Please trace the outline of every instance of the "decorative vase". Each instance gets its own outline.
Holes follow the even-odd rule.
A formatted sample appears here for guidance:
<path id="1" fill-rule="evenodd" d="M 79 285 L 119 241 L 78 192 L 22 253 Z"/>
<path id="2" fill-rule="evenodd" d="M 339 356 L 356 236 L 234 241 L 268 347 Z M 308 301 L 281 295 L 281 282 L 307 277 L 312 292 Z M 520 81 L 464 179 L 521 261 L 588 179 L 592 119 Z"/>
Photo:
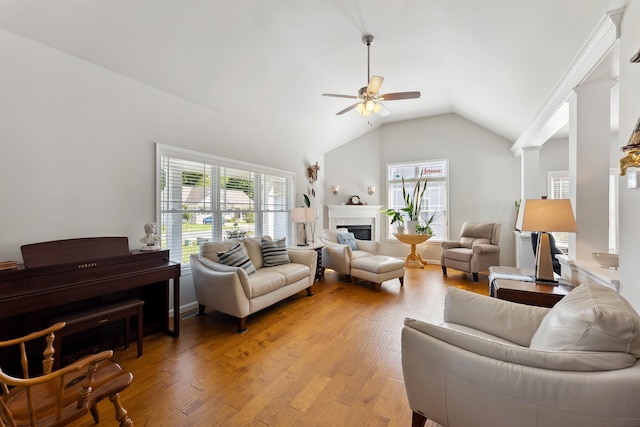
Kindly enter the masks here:
<path id="1" fill-rule="evenodd" d="M 407 221 L 407 227 L 406 232 L 409 234 L 416 234 L 416 228 L 418 224 L 419 226 L 419 220 L 409 220 L 411 221 Z"/>
<path id="2" fill-rule="evenodd" d="M 399 234 L 403 234 L 404 232 L 404 225 L 397 225 L 396 232 Z"/>

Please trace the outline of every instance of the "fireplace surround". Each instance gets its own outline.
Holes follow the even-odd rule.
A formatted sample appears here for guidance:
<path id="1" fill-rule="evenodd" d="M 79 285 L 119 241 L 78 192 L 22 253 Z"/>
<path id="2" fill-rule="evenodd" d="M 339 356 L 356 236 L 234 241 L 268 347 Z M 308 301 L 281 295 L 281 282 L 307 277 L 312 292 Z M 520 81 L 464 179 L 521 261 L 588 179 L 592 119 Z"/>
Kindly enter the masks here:
<path id="1" fill-rule="evenodd" d="M 381 223 L 380 217 L 382 205 L 328 205 L 329 229 L 353 227 L 356 238 L 363 240 L 369 240 L 380 241 Z M 357 235 L 355 229 L 359 233 L 369 228 L 370 227 L 369 238 L 362 239 Z"/>

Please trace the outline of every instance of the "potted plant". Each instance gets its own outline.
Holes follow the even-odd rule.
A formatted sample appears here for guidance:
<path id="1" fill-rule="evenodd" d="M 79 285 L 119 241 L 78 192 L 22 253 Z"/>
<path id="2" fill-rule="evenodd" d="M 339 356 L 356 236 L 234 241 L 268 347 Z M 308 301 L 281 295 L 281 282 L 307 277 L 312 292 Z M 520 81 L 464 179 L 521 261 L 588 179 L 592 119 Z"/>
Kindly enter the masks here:
<path id="1" fill-rule="evenodd" d="M 389 209 L 381 211 L 391 218 L 391 225 L 392 225 L 397 222 L 398 232 L 398 233 L 402 233 L 404 230 L 404 218 L 401 211 L 393 209 Z"/>
<path id="2" fill-rule="evenodd" d="M 431 216 L 427 216 L 427 219 L 425 220 L 425 224 L 423 225 L 418 224 L 416 227 L 416 233 L 419 234 L 423 234 L 432 235 L 434 234 L 431 225 L 437 218 L 437 214 L 435 211 Z"/>
<path id="3" fill-rule="evenodd" d="M 416 228 L 419 224 L 422 200 L 427 187 L 427 180 L 426 176 L 422 181 L 423 175 L 422 171 L 414 189 L 413 194 L 409 194 L 406 189 L 404 177 L 402 177 L 402 183 L 403 187 L 402 191 L 405 204 L 405 208 L 401 209 L 404 212 L 406 212 L 409 218 L 407 225 L 409 233 L 416 233 Z"/>

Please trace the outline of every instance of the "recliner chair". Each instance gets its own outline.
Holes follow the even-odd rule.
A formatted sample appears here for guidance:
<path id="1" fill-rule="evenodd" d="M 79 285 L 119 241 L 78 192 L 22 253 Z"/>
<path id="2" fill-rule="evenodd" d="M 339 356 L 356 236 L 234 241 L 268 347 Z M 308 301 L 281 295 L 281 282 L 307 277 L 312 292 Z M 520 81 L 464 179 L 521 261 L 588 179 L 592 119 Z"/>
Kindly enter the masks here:
<path id="1" fill-rule="evenodd" d="M 441 264 L 443 275 L 447 275 L 447 267 L 449 267 L 472 274 L 474 282 L 478 282 L 478 272 L 485 271 L 491 266 L 500 265 L 500 247 L 498 246 L 500 235 L 501 224 L 497 223 L 481 223 L 468 221 L 463 224 L 459 241 L 442 241 L 442 247 Z"/>
<path id="2" fill-rule="evenodd" d="M 355 244 L 358 249 L 352 249 L 349 245 L 339 243 L 337 235 L 340 233 L 348 233 L 347 229 L 324 229 L 319 239 L 326 245 L 322 249 L 322 266 L 349 276 L 351 275 L 351 261 L 354 259 L 378 254 L 380 246 L 379 242 L 355 239 Z"/>

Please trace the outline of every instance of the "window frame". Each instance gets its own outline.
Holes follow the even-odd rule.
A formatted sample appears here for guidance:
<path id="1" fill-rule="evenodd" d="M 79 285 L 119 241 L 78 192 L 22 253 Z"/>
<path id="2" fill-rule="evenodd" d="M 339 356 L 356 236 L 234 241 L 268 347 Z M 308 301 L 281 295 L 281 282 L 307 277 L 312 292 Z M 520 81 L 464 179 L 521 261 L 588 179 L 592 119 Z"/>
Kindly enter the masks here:
<path id="1" fill-rule="evenodd" d="M 418 161 L 398 162 L 386 163 L 386 173 L 387 207 L 398 210 L 405 207 L 403 202 L 400 206 L 396 206 L 393 201 L 393 194 L 392 186 L 397 185 L 401 180 L 391 178 L 391 169 L 397 167 L 414 167 L 418 169 L 422 167 L 432 167 L 444 164 L 444 177 L 428 178 L 427 187 L 431 181 L 445 182 L 445 188 L 442 195 L 445 199 L 445 209 L 435 211 L 440 213 L 441 217 L 436 221 L 440 223 L 440 228 L 443 233 L 437 233 L 427 242 L 439 242 L 449 240 L 449 234 L 450 202 L 449 194 L 450 184 L 449 180 L 450 174 L 449 158 L 438 158 Z M 390 222 L 390 218 L 388 216 L 385 222 L 387 231 L 386 236 L 386 241 L 398 241 L 393 234 L 393 227 Z M 405 183 L 417 183 L 418 177 L 410 179 L 405 179 Z M 435 210 L 425 209 L 424 200 L 422 212 L 428 214 Z M 403 213 L 406 225 L 408 217 Z M 424 197 L 428 197 L 428 189 Z"/>
<path id="2" fill-rule="evenodd" d="M 250 176 L 253 183 L 253 198 L 250 209 L 256 217 L 252 227 L 256 236 L 266 235 L 263 214 L 272 214 L 285 213 L 285 219 L 276 220 L 285 231 L 285 235 L 271 236 L 275 238 L 286 237 L 288 242 L 293 242 L 295 229 L 290 220 L 291 211 L 295 201 L 295 172 L 287 171 L 172 146 L 156 143 L 156 220 L 158 233 L 161 237 L 160 245 L 164 249 L 170 249 L 170 259 L 181 264 L 183 273 L 191 272 L 187 256 L 192 253 L 197 253 L 197 245 L 191 250 L 185 251 L 184 239 L 186 239 L 183 227 L 173 227 L 174 232 L 180 232 L 180 240 L 175 235 L 165 239 L 169 224 L 162 223 L 165 216 L 179 214 L 211 215 L 214 219 L 223 212 L 219 202 L 223 199 L 220 195 L 224 189 L 220 183 L 220 177 L 224 175 L 228 176 L 228 170 L 245 173 Z M 202 187 L 210 190 L 208 208 L 197 209 L 167 209 L 164 205 L 172 202 L 163 198 L 163 179 L 170 180 L 170 173 L 165 171 L 167 177 L 163 177 L 163 158 L 174 159 L 179 162 L 192 162 L 203 166 L 203 171 L 207 169 L 211 171 L 209 178 L 209 184 Z M 283 185 L 282 191 L 284 199 L 280 199 L 278 204 L 284 209 L 265 209 L 265 204 L 262 198 L 262 187 L 265 177 L 282 179 Z M 226 239 L 223 232 L 224 226 L 221 221 L 212 220 L 210 226 L 203 238 L 214 241 Z M 185 187 L 180 182 L 180 186 L 173 186 L 174 192 Z M 181 194 L 180 205 L 184 201 Z M 175 249 L 180 247 L 179 252 Z"/>

